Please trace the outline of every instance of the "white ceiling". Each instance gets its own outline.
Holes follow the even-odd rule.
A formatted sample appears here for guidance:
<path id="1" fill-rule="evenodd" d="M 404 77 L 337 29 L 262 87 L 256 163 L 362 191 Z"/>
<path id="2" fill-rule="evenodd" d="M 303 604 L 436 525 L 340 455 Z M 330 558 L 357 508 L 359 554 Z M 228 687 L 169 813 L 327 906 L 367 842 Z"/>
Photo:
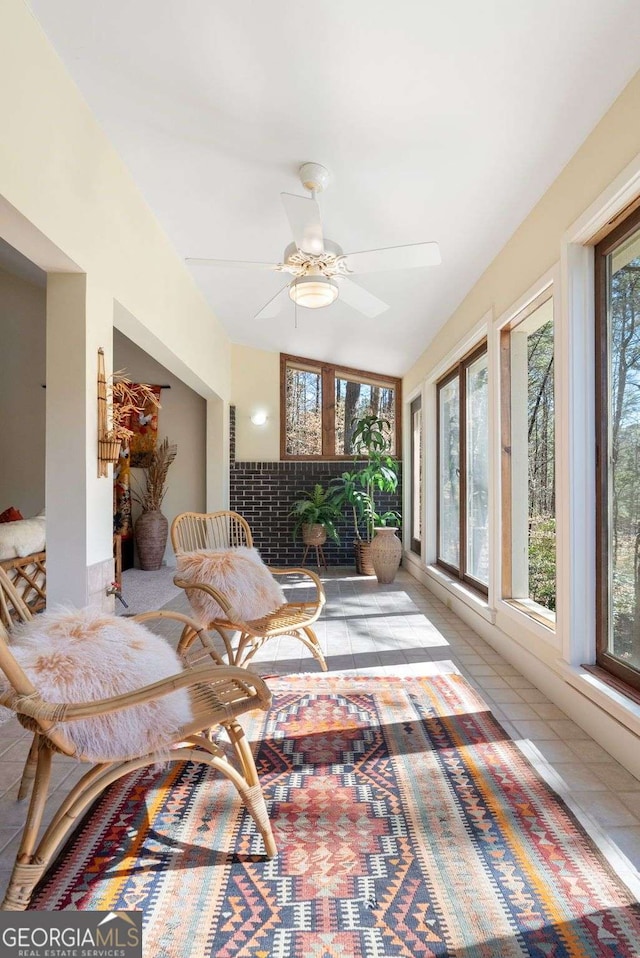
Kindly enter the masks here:
<path id="1" fill-rule="evenodd" d="M 192 273 L 233 341 L 398 375 L 409 368 L 640 66 L 640 2 L 629 0 L 463 0 L 324 0 L 320 4 L 241 0 L 29 0 L 35 14 L 180 255 L 278 262 L 292 237 L 278 195 L 283 191 L 303 193 L 296 174 L 301 161 L 318 161 L 331 169 L 334 181 L 320 199 L 326 235 L 349 251 L 437 240 L 444 260 L 440 267 L 364 275 L 356 280 L 391 306 L 387 312 L 369 321 L 341 302 L 319 311 L 299 310 L 296 329 L 292 302 L 275 320 L 254 320 L 254 315 L 285 282 L 280 274 L 192 266 Z"/>

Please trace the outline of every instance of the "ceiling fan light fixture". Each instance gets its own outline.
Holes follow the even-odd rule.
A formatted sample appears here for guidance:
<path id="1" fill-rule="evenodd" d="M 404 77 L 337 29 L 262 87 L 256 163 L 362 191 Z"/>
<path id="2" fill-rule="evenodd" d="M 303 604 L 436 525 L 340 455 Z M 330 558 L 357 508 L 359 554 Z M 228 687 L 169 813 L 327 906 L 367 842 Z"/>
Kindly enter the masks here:
<path id="1" fill-rule="evenodd" d="M 289 297 L 299 306 L 314 309 L 330 305 L 338 298 L 339 292 L 338 284 L 329 277 L 309 276 L 303 276 L 293 280 L 289 288 Z"/>

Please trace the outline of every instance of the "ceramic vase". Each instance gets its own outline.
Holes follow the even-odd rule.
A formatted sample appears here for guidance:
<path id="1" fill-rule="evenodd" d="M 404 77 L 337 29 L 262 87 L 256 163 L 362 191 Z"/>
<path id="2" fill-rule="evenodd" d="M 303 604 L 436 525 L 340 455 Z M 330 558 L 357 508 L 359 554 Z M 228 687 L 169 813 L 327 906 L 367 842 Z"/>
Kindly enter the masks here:
<path id="1" fill-rule="evenodd" d="M 142 512 L 136 522 L 134 530 L 140 568 L 145 571 L 156 571 L 161 567 L 168 536 L 168 521 L 161 511 L 156 510 Z"/>
<path id="2" fill-rule="evenodd" d="M 400 541 L 396 536 L 396 527 L 377 527 L 371 545 L 371 559 L 379 583 L 389 583 L 393 582 L 400 564 L 402 553 L 402 546 Z"/>

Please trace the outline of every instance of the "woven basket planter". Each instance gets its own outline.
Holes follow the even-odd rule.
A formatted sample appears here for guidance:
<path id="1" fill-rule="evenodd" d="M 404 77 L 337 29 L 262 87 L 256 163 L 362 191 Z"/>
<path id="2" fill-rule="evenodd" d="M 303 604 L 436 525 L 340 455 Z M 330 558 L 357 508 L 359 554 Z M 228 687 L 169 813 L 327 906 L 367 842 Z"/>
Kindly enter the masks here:
<path id="1" fill-rule="evenodd" d="M 306 524 L 302 526 L 302 540 L 304 545 L 315 546 L 321 546 L 326 542 L 327 534 L 325 527 L 321 524 Z"/>
<path id="2" fill-rule="evenodd" d="M 105 463 L 116 463 L 119 458 L 121 447 L 121 440 L 112 438 L 103 438 L 98 440 L 100 462 Z"/>
<path id="3" fill-rule="evenodd" d="M 371 544 L 363 540 L 354 540 L 354 548 L 356 563 L 356 570 L 357 574 L 371 576 L 375 575 L 375 571 L 371 557 Z"/>
<path id="4" fill-rule="evenodd" d="M 168 536 L 168 519 L 158 510 L 156 511 L 146 511 L 142 513 L 135 523 L 135 537 L 140 567 L 143 571 L 156 571 L 161 567 Z"/>

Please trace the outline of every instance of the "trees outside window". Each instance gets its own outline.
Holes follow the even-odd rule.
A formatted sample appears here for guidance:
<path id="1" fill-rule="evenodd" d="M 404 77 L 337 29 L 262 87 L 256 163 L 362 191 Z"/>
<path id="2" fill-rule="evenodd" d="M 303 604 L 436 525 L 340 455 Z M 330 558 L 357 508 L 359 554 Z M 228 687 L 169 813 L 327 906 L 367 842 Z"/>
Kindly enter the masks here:
<path id="1" fill-rule="evenodd" d="M 438 435 L 438 513 L 438 562 L 455 575 L 484 592 L 488 592 L 489 558 L 488 507 L 489 501 L 488 474 L 488 374 L 486 343 L 444 375 L 437 385 Z"/>
<path id="2" fill-rule="evenodd" d="M 597 560 L 597 663 L 635 688 L 640 690 L 640 211 L 636 211 L 603 240 L 595 249 L 596 308 L 597 521 L 598 535 Z"/>
<path id="3" fill-rule="evenodd" d="M 356 453 L 353 444 L 353 425 L 356 420 L 368 415 L 387 420 L 391 428 L 391 455 L 398 457 L 400 441 L 401 379 L 281 354 L 281 459 L 333 459 L 350 458 Z"/>

